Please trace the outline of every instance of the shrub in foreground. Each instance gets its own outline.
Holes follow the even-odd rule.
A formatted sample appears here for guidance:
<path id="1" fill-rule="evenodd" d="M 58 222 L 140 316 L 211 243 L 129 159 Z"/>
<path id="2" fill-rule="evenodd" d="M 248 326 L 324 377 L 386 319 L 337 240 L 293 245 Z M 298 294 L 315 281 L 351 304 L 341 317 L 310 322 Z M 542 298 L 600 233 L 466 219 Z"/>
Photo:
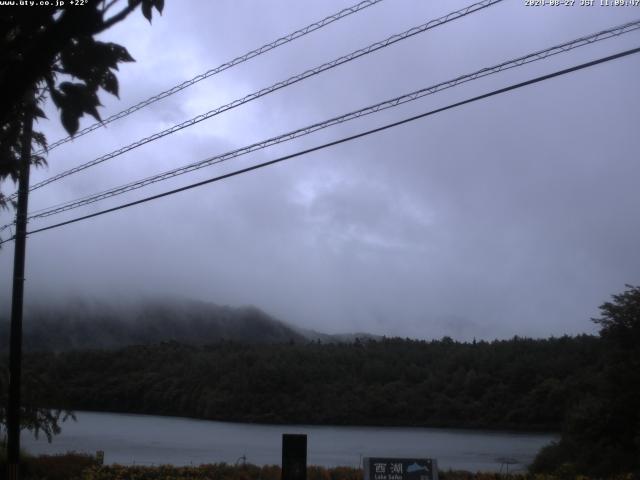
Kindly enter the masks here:
<path id="1" fill-rule="evenodd" d="M 214 464 L 195 467 L 179 467 L 169 466 L 147 467 L 136 466 L 128 467 L 116 465 L 90 468 L 83 473 L 81 480 L 280 480 L 281 472 L 279 466 L 271 466 L 259 467 L 252 465 L 236 467 L 224 464 Z M 460 471 L 440 471 L 439 480 L 563 480 L 568 477 L 557 476 L 546 474 L 511 474 L 489 473 L 475 473 Z M 363 480 L 363 470 L 346 467 L 327 468 L 314 466 L 309 466 L 307 473 L 307 480 Z M 620 475 L 613 477 L 608 477 L 608 480 L 635 480 L 632 475 Z M 597 480 L 592 477 L 578 476 L 571 476 L 571 480 Z"/>
<path id="2" fill-rule="evenodd" d="M 21 452 L 21 469 L 24 480 L 80 480 L 84 471 L 91 467 L 97 467 L 96 457 L 90 455 L 72 452 L 55 455 L 46 455 L 34 456 Z M 7 466 L 6 457 L 6 447 L 0 443 L 0 478 L 4 478 Z"/>
<path id="3" fill-rule="evenodd" d="M 240 466 L 229 465 L 224 463 L 182 467 L 169 465 L 155 466 L 129 466 L 113 465 L 99 466 L 93 456 L 71 452 L 63 455 L 45 455 L 37 457 L 25 456 L 23 466 L 24 480 L 281 480 L 281 467 L 273 465 L 261 467 L 249 464 Z M 567 471 L 555 475 L 545 474 L 520 474 L 476 473 L 449 470 L 439 472 L 439 480 L 596 480 L 592 477 L 577 476 Z M 363 480 L 363 470 L 346 467 L 327 468 L 316 466 L 309 466 L 307 472 L 307 480 Z M 635 480 L 632 474 L 606 477 L 610 480 Z"/>

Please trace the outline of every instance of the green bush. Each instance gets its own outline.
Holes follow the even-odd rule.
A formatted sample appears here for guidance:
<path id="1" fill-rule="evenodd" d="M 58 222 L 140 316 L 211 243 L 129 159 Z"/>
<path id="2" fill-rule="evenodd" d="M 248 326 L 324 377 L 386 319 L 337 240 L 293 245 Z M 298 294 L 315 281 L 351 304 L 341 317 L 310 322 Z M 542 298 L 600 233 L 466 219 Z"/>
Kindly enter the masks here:
<path id="1" fill-rule="evenodd" d="M 73 480 L 80 479 L 84 470 L 97 465 L 96 457 L 90 455 L 72 452 L 58 455 L 43 455 L 36 457 L 31 457 L 26 461 L 25 470 L 26 475 L 31 479 L 36 480 L 46 479 L 47 480 Z"/>
<path id="2" fill-rule="evenodd" d="M 80 480 L 82 475 L 83 471 L 90 467 L 94 467 L 98 464 L 94 456 L 72 452 L 58 455 L 47 455 L 33 456 L 21 450 L 21 470 L 24 480 Z M 4 478 L 7 468 L 6 447 L 6 443 L 0 442 L 0 478 Z"/>

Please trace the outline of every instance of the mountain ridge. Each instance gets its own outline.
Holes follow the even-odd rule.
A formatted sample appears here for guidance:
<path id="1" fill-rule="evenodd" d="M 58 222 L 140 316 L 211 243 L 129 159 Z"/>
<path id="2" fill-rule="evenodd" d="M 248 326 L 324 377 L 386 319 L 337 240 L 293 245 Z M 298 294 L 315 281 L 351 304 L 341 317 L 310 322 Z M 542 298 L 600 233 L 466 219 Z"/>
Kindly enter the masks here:
<path id="1" fill-rule="evenodd" d="M 296 327 L 280 320 L 253 306 L 232 307 L 204 301 L 180 298 L 148 298 L 115 304 L 86 298 L 75 298 L 70 300 L 30 306 L 26 311 L 23 326 L 23 347 L 25 351 L 60 351 L 98 349 L 115 349 L 132 345 L 146 345 L 172 341 L 193 345 L 203 345 L 228 341 L 253 344 L 274 343 L 306 343 L 312 341 L 324 343 L 349 343 L 358 339 L 377 338 L 367 334 L 345 334 L 331 335 Z M 7 317 L 0 319 L 0 352 L 6 351 L 9 341 L 9 322 Z"/>

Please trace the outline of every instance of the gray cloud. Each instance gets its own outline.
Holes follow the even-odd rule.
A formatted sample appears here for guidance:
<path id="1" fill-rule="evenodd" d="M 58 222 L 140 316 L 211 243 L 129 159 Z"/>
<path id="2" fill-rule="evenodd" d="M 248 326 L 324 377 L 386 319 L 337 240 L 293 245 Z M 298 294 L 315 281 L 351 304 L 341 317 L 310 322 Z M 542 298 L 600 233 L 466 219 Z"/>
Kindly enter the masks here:
<path id="1" fill-rule="evenodd" d="M 628 283 L 639 283 L 640 272 L 637 180 L 639 176 L 637 118 L 640 96 L 633 82 L 640 72 L 638 59 L 633 57 L 457 109 L 397 129 L 159 201 L 31 237 L 29 243 L 27 298 L 87 295 L 112 298 L 163 293 L 231 304 L 254 304 L 294 324 L 327 332 L 356 331 L 427 338 L 449 335 L 461 339 L 594 332 L 588 318 L 597 315 L 597 306 Z M 597 7 L 529 8 L 519 1 L 508 1 L 258 100 L 32 194 L 34 209 L 100 190 L 219 153 L 489 65 L 633 19 L 638 9 Z M 126 45 L 137 60 L 120 72 L 122 101 L 105 97 L 104 116 L 350 4 L 346 2 L 191 2 L 167 2 L 166 13 L 149 27 L 140 15 L 104 35 Z M 49 169 L 33 173 L 37 181 L 364 45 L 464 6 L 463 1 L 423 2 L 389 1 L 216 77 L 51 153 Z M 638 32 L 479 81 L 395 109 L 186 176 L 111 201 L 114 205 L 295 151 L 586 60 L 636 46 Z M 12 248 L 0 250 L 2 291 L 9 292 Z M 51 140 L 63 135 L 56 120 L 41 125 Z M 61 216 L 59 220 L 99 209 L 102 205 Z"/>

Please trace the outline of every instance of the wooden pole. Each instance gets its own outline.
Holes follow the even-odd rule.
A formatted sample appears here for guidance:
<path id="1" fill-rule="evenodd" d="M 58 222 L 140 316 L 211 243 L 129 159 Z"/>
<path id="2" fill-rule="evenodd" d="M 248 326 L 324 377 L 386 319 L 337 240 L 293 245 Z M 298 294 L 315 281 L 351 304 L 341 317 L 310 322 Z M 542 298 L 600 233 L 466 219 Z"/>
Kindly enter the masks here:
<path id="1" fill-rule="evenodd" d="M 9 376 L 9 392 L 7 414 L 7 448 L 8 476 L 9 480 L 20 480 L 20 422 L 22 350 L 22 327 L 26 246 L 26 232 L 28 205 L 29 182 L 33 116 L 33 105 L 34 99 L 32 95 L 27 102 L 23 127 L 16 218 L 16 226 L 14 258 L 14 265 L 10 331 Z"/>

